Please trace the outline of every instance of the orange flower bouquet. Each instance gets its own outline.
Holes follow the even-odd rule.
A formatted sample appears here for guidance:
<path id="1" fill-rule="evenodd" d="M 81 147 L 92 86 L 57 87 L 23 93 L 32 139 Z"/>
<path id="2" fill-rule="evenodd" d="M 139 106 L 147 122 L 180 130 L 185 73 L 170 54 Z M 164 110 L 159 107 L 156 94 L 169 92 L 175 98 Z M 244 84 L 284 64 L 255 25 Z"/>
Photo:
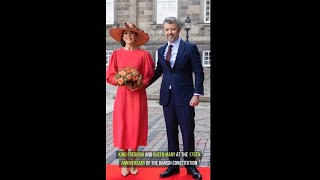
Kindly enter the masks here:
<path id="1" fill-rule="evenodd" d="M 129 67 L 119 70 L 115 76 L 116 81 L 117 85 L 122 86 L 127 86 L 132 90 L 133 90 L 138 86 L 141 84 L 141 80 L 142 76 L 139 71 L 134 68 L 130 67 Z"/>

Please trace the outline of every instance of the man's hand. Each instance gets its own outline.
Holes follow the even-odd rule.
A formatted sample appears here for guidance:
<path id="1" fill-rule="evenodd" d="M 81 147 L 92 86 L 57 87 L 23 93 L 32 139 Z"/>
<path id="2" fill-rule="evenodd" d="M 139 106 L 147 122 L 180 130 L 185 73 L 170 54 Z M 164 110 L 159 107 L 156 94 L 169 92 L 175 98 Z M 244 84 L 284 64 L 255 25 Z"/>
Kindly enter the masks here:
<path id="1" fill-rule="evenodd" d="M 190 101 L 189 105 L 193 107 L 197 106 L 199 103 L 199 96 L 195 95 L 194 95 Z"/>

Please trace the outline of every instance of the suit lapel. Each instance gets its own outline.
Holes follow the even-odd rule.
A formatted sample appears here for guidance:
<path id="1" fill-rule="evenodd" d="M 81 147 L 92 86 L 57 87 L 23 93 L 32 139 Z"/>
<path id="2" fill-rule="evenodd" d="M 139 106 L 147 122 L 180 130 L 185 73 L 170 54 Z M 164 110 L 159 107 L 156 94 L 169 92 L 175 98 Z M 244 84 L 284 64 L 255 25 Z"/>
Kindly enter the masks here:
<path id="1" fill-rule="evenodd" d="M 176 55 L 176 59 L 173 67 L 174 69 L 176 65 L 180 59 L 181 56 L 184 52 L 186 48 L 185 46 L 185 42 L 182 40 L 181 39 L 180 43 L 177 56 Z"/>
<path id="2" fill-rule="evenodd" d="M 166 46 L 167 45 L 163 46 L 159 49 L 158 54 L 159 57 L 160 55 L 160 59 L 159 60 L 163 61 L 164 59 L 163 54 L 164 56 L 164 51 Z"/>
<path id="3" fill-rule="evenodd" d="M 165 48 L 166 48 L 168 44 L 167 44 L 165 45 L 160 48 L 159 47 L 158 55 L 160 55 L 160 59 L 158 60 L 163 61 L 160 63 L 162 63 L 170 70 L 172 69 L 168 67 L 165 61 L 167 60 L 165 60 L 163 54 L 164 56 Z"/>

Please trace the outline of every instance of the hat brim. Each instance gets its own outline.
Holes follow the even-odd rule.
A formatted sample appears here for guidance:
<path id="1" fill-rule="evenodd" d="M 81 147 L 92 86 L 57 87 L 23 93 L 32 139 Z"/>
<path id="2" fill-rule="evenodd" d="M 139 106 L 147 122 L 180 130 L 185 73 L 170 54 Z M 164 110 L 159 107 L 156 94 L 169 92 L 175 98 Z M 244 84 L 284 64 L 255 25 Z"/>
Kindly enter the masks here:
<path id="1" fill-rule="evenodd" d="M 149 41 L 149 37 L 147 33 L 142 32 L 136 29 L 128 28 L 113 28 L 111 29 L 110 29 L 109 33 L 112 38 L 118 42 L 120 42 L 120 41 L 122 37 L 122 31 L 130 31 L 135 32 L 137 33 L 135 45 L 139 46 L 143 45 Z"/>

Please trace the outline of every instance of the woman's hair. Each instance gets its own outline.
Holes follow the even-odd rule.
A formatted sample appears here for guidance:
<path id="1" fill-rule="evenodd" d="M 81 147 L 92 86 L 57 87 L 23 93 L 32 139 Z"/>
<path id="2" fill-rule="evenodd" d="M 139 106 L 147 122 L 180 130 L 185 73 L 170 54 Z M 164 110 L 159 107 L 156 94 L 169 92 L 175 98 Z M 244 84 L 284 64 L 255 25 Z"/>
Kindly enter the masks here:
<path id="1" fill-rule="evenodd" d="M 122 47 L 125 47 L 126 44 L 124 40 L 121 38 L 120 43 Z"/>
<path id="2" fill-rule="evenodd" d="M 182 28 L 183 24 L 180 20 L 174 17 L 168 17 L 164 19 L 163 24 L 164 26 L 165 23 L 172 24 L 176 24 L 180 30 Z"/>
<path id="3" fill-rule="evenodd" d="M 122 47 L 125 47 L 126 44 L 124 40 L 123 41 L 124 32 L 126 31 L 122 31 L 122 33 L 120 43 Z M 132 32 L 137 36 L 138 34 L 136 32 Z"/>

